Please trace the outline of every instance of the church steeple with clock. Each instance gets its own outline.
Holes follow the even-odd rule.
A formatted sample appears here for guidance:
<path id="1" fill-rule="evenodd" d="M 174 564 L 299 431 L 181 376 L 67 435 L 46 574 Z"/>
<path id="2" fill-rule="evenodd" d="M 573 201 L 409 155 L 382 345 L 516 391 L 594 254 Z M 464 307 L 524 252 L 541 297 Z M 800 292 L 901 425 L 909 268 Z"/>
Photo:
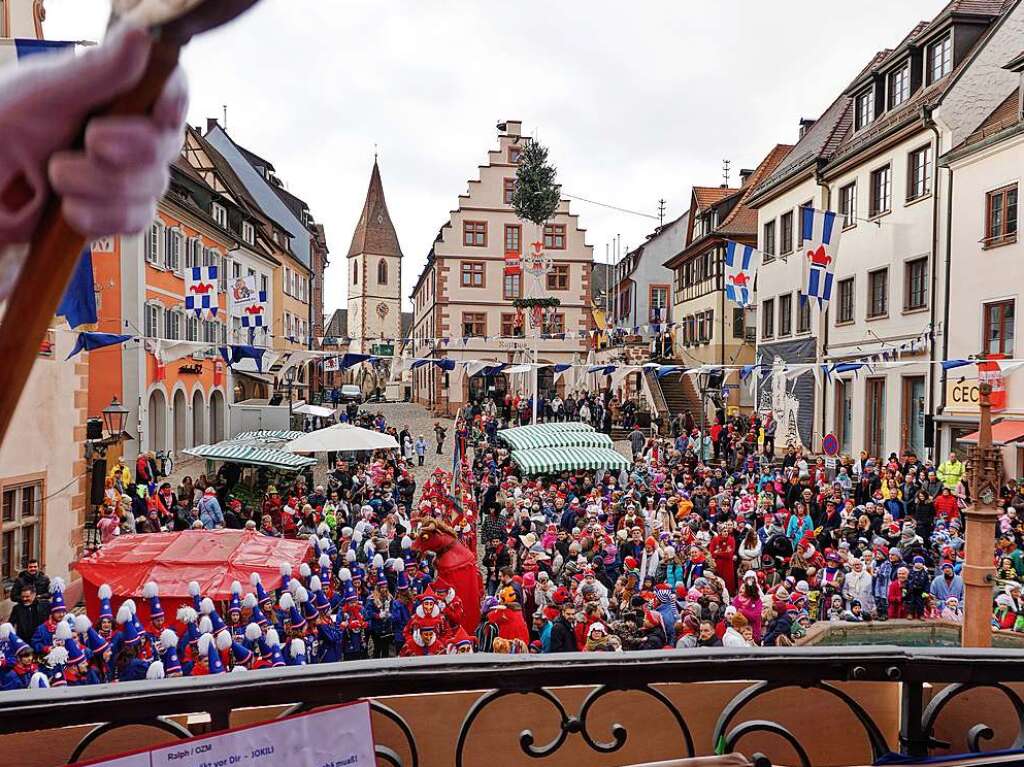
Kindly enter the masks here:
<path id="1" fill-rule="evenodd" d="M 371 353 L 374 345 L 392 342 L 388 339 L 399 339 L 401 334 L 401 271 L 402 253 L 396 232 L 388 211 L 376 156 L 365 201 L 347 256 L 348 280 L 348 326 L 352 352 Z"/>

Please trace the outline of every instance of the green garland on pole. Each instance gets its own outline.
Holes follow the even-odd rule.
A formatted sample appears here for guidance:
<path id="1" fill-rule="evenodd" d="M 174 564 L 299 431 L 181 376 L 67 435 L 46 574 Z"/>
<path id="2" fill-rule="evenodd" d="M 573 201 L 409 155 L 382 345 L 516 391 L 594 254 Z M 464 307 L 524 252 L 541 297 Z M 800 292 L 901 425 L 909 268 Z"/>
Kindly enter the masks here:
<path id="1" fill-rule="evenodd" d="M 540 225 L 553 216 L 560 202 L 560 187 L 556 182 L 557 169 L 548 162 L 548 149 L 535 140 L 527 140 L 523 149 L 516 175 L 517 181 L 512 197 L 512 205 L 520 218 Z"/>
<path id="2" fill-rule="evenodd" d="M 518 298 L 513 300 L 513 306 L 518 309 L 526 309 L 538 306 L 548 308 L 560 306 L 560 299 L 551 297 L 542 297 L 540 298 Z"/>

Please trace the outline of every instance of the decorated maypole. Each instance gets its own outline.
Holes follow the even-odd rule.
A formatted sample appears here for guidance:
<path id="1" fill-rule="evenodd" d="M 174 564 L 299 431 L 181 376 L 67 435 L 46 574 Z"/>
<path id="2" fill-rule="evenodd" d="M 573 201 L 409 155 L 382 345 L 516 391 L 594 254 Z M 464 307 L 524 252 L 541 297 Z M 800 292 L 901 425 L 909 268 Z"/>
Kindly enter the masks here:
<path id="1" fill-rule="evenodd" d="M 536 224 L 537 235 L 526 256 L 526 270 L 531 279 L 527 297 L 518 301 L 517 308 L 527 309 L 536 331 L 533 336 L 531 381 L 533 394 L 532 424 L 537 422 L 539 397 L 538 356 L 538 345 L 544 319 L 559 304 L 558 300 L 544 297 L 544 281 L 551 267 L 551 259 L 544 253 L 544 225 L 555 213 L 560 201 L 560 187 L 556 182 L 557 169 L 548 162 L 548 149 L 534 139 L 527 139 L 517 171 L 516 186 L 512 196 L 512 204 L 519 218 Z"/>

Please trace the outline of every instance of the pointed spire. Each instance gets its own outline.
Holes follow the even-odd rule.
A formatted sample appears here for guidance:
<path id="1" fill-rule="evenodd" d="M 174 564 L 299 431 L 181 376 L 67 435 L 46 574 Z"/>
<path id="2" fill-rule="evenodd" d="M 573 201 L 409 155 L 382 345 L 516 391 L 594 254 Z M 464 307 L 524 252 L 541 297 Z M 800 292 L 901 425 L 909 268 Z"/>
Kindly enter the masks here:
<path id="1" fill-rule="evenodd" d="M 354 233 L 348 255 L 350 257 L 365 253 L 376 255 L 402 257 L 399 241 L 388 211 L 376 156 L 374 162 L 365 202 L 360 218 Z"/>

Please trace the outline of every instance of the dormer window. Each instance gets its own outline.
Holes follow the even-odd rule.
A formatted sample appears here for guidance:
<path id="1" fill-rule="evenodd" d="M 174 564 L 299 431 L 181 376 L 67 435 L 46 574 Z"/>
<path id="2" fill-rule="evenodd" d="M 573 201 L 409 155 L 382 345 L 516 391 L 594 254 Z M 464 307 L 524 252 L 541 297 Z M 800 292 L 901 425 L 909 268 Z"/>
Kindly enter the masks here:
<path id="1" fill-rule="evenodd" d="M 900 105 L 908 100 L 910 96 L 910 66 L 909 61 L 903 64 L 900 68 L 889 74 L 888 79 L 888 108 L 892 109 Z"/>
<path id="2" fill-rule="evenodd" d="M 874 95 L 870 87 L 856 96 L 856 111 L 855 115 L 856 123 L 856 129 L 859 130 L 870 124 L 874 119 Z"/>
<path id="3" fill-rule="evenodd" d="M 251 245 L 255 243 L 255 230 L 253 225 L 248 222 L 242 222 L 242 237 L 245 242 Z"/>
<path id="4" fill-rule="evenodd" d="M 214 220 L 221 228 L 226 229 L 227 227 L 227 211 L 225 207 L 217 203 L 212 203 L 212 216 Z"/>
<path id="5" fill-rule="evenodd" d="M 947 33 L 944 37 L 929 46 L 927 59 L 928 69 L 928 84 L 934 83 L 951 72 L 953 63 L 952 54 L 952 33 Z"/>

